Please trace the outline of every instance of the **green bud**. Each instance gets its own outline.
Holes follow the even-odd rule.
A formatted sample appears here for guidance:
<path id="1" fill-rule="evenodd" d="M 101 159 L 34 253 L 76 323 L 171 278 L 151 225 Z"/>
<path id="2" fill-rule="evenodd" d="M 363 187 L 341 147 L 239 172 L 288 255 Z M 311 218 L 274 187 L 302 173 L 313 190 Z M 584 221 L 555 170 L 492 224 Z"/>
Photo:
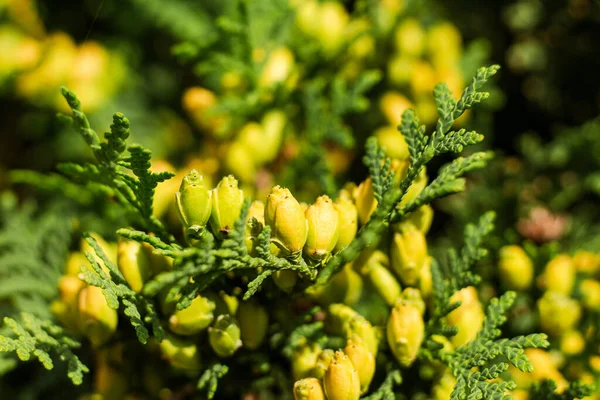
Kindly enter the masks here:
<path id="1" fill-rule="evenodd" d="M 393 308 L 387 323 L 387 339 L 390 348 L 395 357 L 402 366 L 407 367 L 413 363 L 424 339 L 425 327 L 420 310 L 412 304 L 407 304 L 404 300 L 400 299 Z"/>
<path id="2" fill-rule="evenodd" d="M 391 247 L 391 266 L 401 280 L 406 285 L 413 286 L 417 284 L 420 272 L 424 265 L 427 255 L 427 243 L 424 234 L 413 226 L 408 224 L 403 227 L 403 232 L 394 234 L 393 241 Z"/>
<path id="3" fill-rule="evenodd" d="M 192 302 L 190 306 L 185 309 L 176 311 L 169 319 L 169 327 L 171 331 L 177 334 L 186 336 L 190 335 L 194 335 L 206 329 L 212 322 L 214 318 L 213 312 L 215 308 L 215 303 L 207 298 L 198 295 Z"/>
<path id="4" fill-rule="evenodd" d="M 267 202 L 265 212 L 265 223 L 271 227 L 271 240 L 287 254 L 298 255 L 306 243 L 308 231 L 308 225 L 302 207 L 287 189 L 276 186 L 267 197 Z"/>
<path id="5" fill-rule="evenodd" d="M 245 244 L 249 254 L 255 256 L 254 248 L 255 248 L 257 238 L 261 231 L 265 223 L 264 218 L 264 213 L 265 207 L 263 202 L 256 200 L 251 203 L 248 212 L 246 224 Z"/>
<path id="6" fill-rule="evenodd" d="M 293 392 L 294 396 L 294 400 L 325 400 L 325 397 L 321 383 L 318 379 L 310 377 L 302 379 L 295 382 Z"/>
<path id="7" fill-rule="evenodd" d="M 183 179 L 179 190 L 176 194 L 176 205 L 180 219 L 184 227 L 198 231 L 206 226 L 210 216 L 212 207 L 211 202 L 211 193 L 204 185 L 203 177 L 195 170 L 191 170 Z"/>
<path id="8" fill-rule="evenodd" d="M 505 246 L 500 249 L 500 258 L 499 262 L 500 278 L 507 289 L 522 291 L 528 289 L 531 285 L 534 273 L 534 267 L 531 260 L 520 246 L 512 245 L 508 246 Z"/>
<path id="9" fill-rule="evenodd" d="M 137 292 L 141 291 L 145 282 L 150 279 L 152 272 L 150 262 L 150 260 L 141 243 L 131 240 L 121 240 L 118 245 L 117 261 L 119 269 L 132 289 Z"/>
<path id="10" fill-rule="evenodd" d="M 234 318 L 229 315 L 220 315 L 215 322 L 213 326 L 209 328 L 208 332 L 209 336 L 209 342 L 212 348 L 219 357 L 229 357 L 234 354 L 236 350 L 242 346 L 242 342 L 240 338 L 240 329 Z"/>
<path id="11" fill-rule="evenodd" d="M 342 195 L 335 201 L 335 206 L 338 212 L 340 229 L 339 230 L 339 237 L 334 249 L 335 253 L 350 244 L 356 235 L 358 227 L 358 212 L 356 207 L 350 198 L 346 195 Z"/>
<path id="12" fill-rule="evenodd" d="M 291 364 L 292 366 L 292 375 L 294 380 L 305 378 L 310 376 L 316 365 L 318 357 L 321 352 L 321 347 L 313 343 L 302 346 L 292 354 Z"/>
<path id="13" fill-rule="evenodd" d="M 348 356 L 358 373 L 361 390 L 361 394 L 367 393 L 375 372 L 375 359 L 373 354 L 368 349 L 361 338 L 355 334 L 349 339 L 343 352 Z"/>
<path id="14" fill-rule="evenodd" d="M 361 387 L 358 372 L 348 357 L 341 351 L 337 351 L 326 372 L 323 380 L 325 392 L 328 400 L 358 400 L 361 393 Z"/>
<path id="15" fill-rule="evenodd" d="M 273 280 L 277 286 L 281 289 L 286 292 L 290 292 L 295 285 L 298 279 L 298 275 L 296 271 L 290 270 L 277 270 L 273 275 Z"/>
<path id="16" fill-rule="evenodd" d="M 268 326 L 268 314 L 265 308 L 255 301 L 241 302 L 238 308 L 237 319 L 239 323 L 243 345 L 247 348 L 251 350 L 257 349 L 262 343 L 266 337 Z"/>
<path id="17" fill-rule="evenodd" d="M 537 304 L 540 317 L 540 324 L 544 332 L 557 337 L 574 328 L 580 319 L 581 315 L 581 307 L 579 302 L 562 293 L 556 292 L 547 292 L 538 300 Z"/>
<path id="18" fill-rule="evenodd" d="M 317 358 L 316 363 L 311 373 L 311 375 L 319 379 L 322 379 L 334 356 L 334 351 L 331 349 L 326 349 L 320 352 Z"/>
<path id="19" fill-rule="evenodd" d="M 340 234 L 340 224 L 338 211 L 329 197 L 324 195 L 319 197 L 314 204 L 307 208 L 305 215 L 308 225 L 308 233 L 306 243 L 304 247 L 304 253 L 307 257 L 317 261 L 321 260 L 328 256 L 335 247 Z"/>
<path id="20" fill-rule="evenodd" d="M 159 347 L 161 351 L 162 357 L 168 361 L 170 365 L 176 369 L 191 373 L 196 373 L 200 371 L 201 365 L 199 355 L 199 350 L 194 342 L 171 335 L 167 334 L 160 343 Z"/>
<path id="21" fill-rule="evenodd" d="M 238 188 L 238 182 L 232 174 L 223 178 L 212 192 L 212 212 L 210 216 L 210 223 L 213 233 L 226 236 L 233 230 L 235 221 L 239 218 L 244 201 L 243 191 Z"/>
<path id="22" fill-rule="evenodd" d="M 78 297 L 78 315 L 79 329 L 84 335 L 88 337 L 94 346 L 99 346 L 105 343 L 113 335 L 117 328 L 118 320 L 117 311 L 109 307 L 101 288 L 94 286 L 88 286 L 80 290 Z"/>

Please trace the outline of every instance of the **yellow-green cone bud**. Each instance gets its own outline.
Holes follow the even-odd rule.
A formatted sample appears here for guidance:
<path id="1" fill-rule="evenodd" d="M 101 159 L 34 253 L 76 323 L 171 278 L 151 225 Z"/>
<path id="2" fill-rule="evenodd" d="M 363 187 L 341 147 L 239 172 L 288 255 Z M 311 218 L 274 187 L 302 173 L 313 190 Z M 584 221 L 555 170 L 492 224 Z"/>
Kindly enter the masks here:
<path id="1" fill-rule="evenodd" d="M 509 246 L 504 246 L 500 251 L 500 259 L 499 263 L 500 277 L 501 280 L 507 289 L 512 290 L 523 291 L 529 288 L 533 279 L 534 267 L 531 260 L 520 246 L 511 245 Z"/>
<path id="2" fill-rule="evenodd" d="M 453 391 L 456 384 L 456 380 L 454 376 L 450 371 L 446 371 L 440 378 L 432 387 L 432 400 L 447 400 L 451 398 L 451 394 Z"/>
<path id="3" fill-rule="evenodd" d="M 358 372 L 348 357 L 341 351 L 337 351 L 334 356 L 326 372 L 323 380 L 325 392 L 328 400 L 356 400 L 360 399 L 361 389 Z"/>
<path id="4" fill-rule="evenodd" d="M 328 310 L 326 322 L 326 330 L 333 335 L 340 335 L 344 334 L 346 329 L 349 325 L 350 321 L 356 318 L 361 318 L 363 317 L 352 308 L 344 304 L 337 303 L 329 305 Z"/>
<path id="5" fill-rule="evenodd" d="M 185 309 L 176 311 L 169 319 L 169 327 L 172 332 L 181 335 L 194 335 L 206 329 L 212 323 L 214 316 L 215 303 L 205 297 L 197 296 L 192 302 L 190 306 Z"/>
<path id="6" fill-rule="evenodd" d="M 560 349 L 562 353 L 568 356 L 573 356 L 581 353 L 585 348 L 586 343 L 585 339 L 583 335 L 580 331 L 576 330 L 570 330 L 562 335 L 560 342 Z"/>
<path id="7" fill-rule="evenodd" d="M 594 310 L 600 311 L 600 282 L 596 280 L 590 279 L 586 279 L 581 282 L 580 290 L 582 295 L 582 304 L 589 309 Z"/>
<path id="8" fill-rule="evenodd" d="M 354 197 L 358 215 L 360 223 L 363 225 L 367 223 L 371 215 L 377 207 L 377 201 L 374 196 L 373 182 L 371 178 L 368 178 L 360 184 L 354 191 Z"/>
<path id="9" fill-rule="evenodd" d="M 354 335 L 348 341 L 344 351 L 354 366 L 358 373 L 361 390 L 361 394 L 367 393 L 375 372 L 375 360 L 374 356 L 367 348 L 362 339 L 358 336 Z"/>
<path id="10" fill-rule="evenodd" d="M 370 281 L 388 305 L 393 306 L 401 293 L 401 287 L 400 285 L 392 273 L 386 267 L 379 263 L 372 263 L 368 271 L 368 276 Z"/>
<path id="11" fill-rule="evenodd" d="M 412 304 L 406 304 L 403 300 L 399 300 L 392 310 L 387 323 L 386 333 L 389 346 L 396 359 L 402 366 L 407 367 L 413 363 L 424 339 L 425 327 L 420 309 Z"/>
<path id="12" fill-rule="evenodd" d="M 571 258 L 565 254 L 560 254 L 550 260 L 546 266 L 545 270 L 539 281 L 542 287 L 549 291 L 561 293 L 566 295 L 570 294 L 574 286 L 576 273 L 575 266 Z"/>
<path id="13" fill-rule="evenodd" d="M 301 206 L 288 189 L 275 186 L 267 197 L 267 202 L 265 210 L 265 223 L 271 227 L 271 239 L 278 247 L 289 254 L 299 254 L 307 240 L 308 228 L 307 222 Z"/>
<path id="14" fill-rule="evenodd" d="M 600 255 L 591 252 L 585 251 L 578 251 L 573 257 L 573 262 L 575 265 L 577 271 L 589 275 L 595 275 L 600 268 Z"/>
<path id="15" fill-rule="evenodd" d="M 356 235 L 358 227 L 358 213 L 356 207 L 348 195 L 342 195 L 335 201 L 335 206 L 338 212 L 340 229 L 339 232 L 339 237 L 334 249 L 336 252 L 350 244 Z"/>
<path id="16" fill-rule="evenodd" d="M 257 238 L 261 231 L 265 223 L 264 220 L 264 213 L 265 207 L 263 202 L 256 200 L 251 203 L 249 208 L 247 218 L 246 225 L 245 244 L 249 254 L 254 255 L 254 250 Z"/>
<path id="17" fill-rule="evenodd" d="M 407 142 L 404 137 L 396 127 L 392 126 L 386 126 L 378 129 L 374 134 L 377 139 L 379 145 L 385 149 L 387 156 L 393 159 L 408 160 L 410 155 Z"/>
<path id="18" fill-rule="evenodd" d="M 433 286 L 431 271 L 431 265 L 432 257 L 428 256 L 425 261 L 424 265 L 421 269 L 419 276 L 419 288 L 424 299 L 430 299 L 431 297 Z"/>
<path id="19" fill-rule="evenodd" d="M 239 349 L 242 345 L 240 329 L 234 318 L 229 315 L 220 315 L 216 320 L 213 326 L 209 328 L 208 332 L 209 336 L 209 342 L 212 348 L 219 357 L 229 357 L 234 354 L 237 349 Z"/>
<path id="20" fill-rule="evenodd" d="M 351 265 L 347 264 L 341 271 L 335 274 L 327 284 L 316 287 L 311 287 L 307 290 L 307 294 L 321 305 L 328 305 L 334 303 L 343 303 L 347 305 L 353 305 L 358 302 L 362 294 L 363 286 L 363 282 L 361 277 L 358 273 L 354 271 Z"/>
<path id="21" fill-rule="evenodd" d="M 433 208 L 429 205 L 423 205 L 413 212 L 408 215 L 406 221 L 414 226 L 425 235 L 427 234 L 431 226 L 433 219 Z"/>
<path id="22" fill-rule="evenodd" d="M 427 253 L 427 243 L 424 234 L 411 225 L 407 224 L 403 226 L 403 232 L 394 234 L 393 241 L 391 245 L 391 266 L 403 284 L 413 286 L 417 284 L 421 270 L 425 264 Z"/>
<path id="23" fill-rule="evenodd" d="M 160 343 L 159 347 L 163 358 L 167 360 L 171 366 L 177 369 L 191 373 L 197 372 L 201 369 L 201 365 L 199 355 L 199 350 L 194 342 L 190 341 L 167 334 Z"/>
<path id="24" fill-rule="evenodd" d="M 328 256 L 335 247 L 340 234 L 340 224 L 338 212 L 332 201 L 328 196 L 324 195 L 317 198 L 316 202 L 307 208 L 305 215 L 308 225 L 308 233 L 306 242 L 304 248 L 304 254 L 309 258 L 318 261 Z"/>
<path id="25" fill-rule="evenodd" d="M 298 275 L 296 271 L 290 270 L 277 270 L 273 275 L 273 280 L 278 287 L 284 291 L 289 292 L 295 285 L 298 279 Z"/>
<path id="26" fill-rule="evenodd" d="M 407 288 L 403 290 L 403 291 L 400 297 L 403 303 L 406 305 L 410 304 L 417 308 L 422 315 L 424 315 L 425 309 L 425 304 L 419 290 L 415 288 Z"/>
<path id="27" fill-rule="evenodd" d="M 264 139 L 262 144 L 263 148 L 262 152 L 264 156 L 263 162 L 269 162 L 277 157 L 282 141 L 287 120 L 287 116 L 283 111 L 277 110 L 271 110 L 265 114 L 261 121 L 264 132 Z"/>
<path id="28" fill-rule="evenodd" d="M 296 381 L 293 388 L 294 400 L 325 400 L 325 395 L 321 383 L 319 379 L 313 378 L 307 378 Z"/>
<path id="29" fill-rule="evenodd" d="M 141 243 L 131 240 L 121 240 L 118 245 L 117 262 L 119 269 L 132 289 L 137 292 L 141 291 L 145 282 L 150 279 L 152 272 L 149 258 Z"/>
<path id="30" fill-rule="evenodd" d="M 537 302 L 540 319 L 540 324 L 544 332 L 554 336 L 558 336 L 574 328 L 581 316 L 581 305 L 575 300 L 562 293 L 554 292 L 546 292 L 541 299 Z"/>
<path id="31" fill-rule="evenodd" d="M 321 352 L 321 347 L 313 343 L 311 344 L 307 344 L 301 347 L 292 354 L 291 367 L 292 365 L 292 375 L 294 380 L 298 380 L 304 378 L 309 377 L 316 365 L 318 357 Z"/>
<path id="32" fill-rule="evenodd" d="M 266 337 L 268 326 L 268 315 L 266 309 L 255 301 L 248 301 L 240 303 L 238 308 L 237 319 L 240 327 L 243 346 L 248 349 L 253 350 L 259 347 Z"/>
<path id="33" fill-rule="evenodd" d="M 197 231 L 205 227 L 210 217 L 212 207 L 211 200 L 211 193 L 204 185 L 203 177 L 195 170 L 191 170 L 183 179 L 179 190 L 176 194 L 176 205 L 180 219 L 185 228 L 189 228 Z"/>
<path id="34" fill-rule="evenodd" d="M 460 290 L 451 297 L 451 302 L 461 302 L 460 306 L 449 314 L 446 319 L 449 324 L 458 327 L 458 334 L 452 337 L 451 341 L 454 346 L 458 347 L 474 339 L 481 328 L 485 317 L 483 308 L 479 300 L 477 290 L 472 286 Z"/>
<path id="35" fill-rule="evenodd" d="M 105 343 L 113 334 L 116 330 L 118 321 L 117 311 L 109 307 L 101 288 L 94 286 L 87 286 L 79 291 L 78 302 L 78 316 L 79 328 L 82 333 L 88 337 L 94 346 L 99 346 Z"/>
<path id="36" fill-rule="evenodd" d="M 315 366 L 312 371 L 310 375 L 315 377 L 318 379 L 322 379 L 324 376 L 326 371 L 330 364 L 335 352 L 331 349 L 325 349 L 318 355 Z"/>
<path id="37" fill-rule="evenodd" d="M 238 182 L 232 174 L 223 178 L 212 192 L 212 211 L 210 217 L 210 222 L 213 233 L 227 236 L 234 228 L 234 224 L 239 217 L 243 206 L 244 200 L 243 191 L 238 188 Z"/>
<path id="38" fill-rule="evenodd" d="M 360 337 L 367 348 L 375 357 L 378 351 L 379 341 L 379 336 L 377 331 L 364 317 L 360 316 L 350 320 L 345 330 L 345 337 L 350 338 L 356 335 Z"/>

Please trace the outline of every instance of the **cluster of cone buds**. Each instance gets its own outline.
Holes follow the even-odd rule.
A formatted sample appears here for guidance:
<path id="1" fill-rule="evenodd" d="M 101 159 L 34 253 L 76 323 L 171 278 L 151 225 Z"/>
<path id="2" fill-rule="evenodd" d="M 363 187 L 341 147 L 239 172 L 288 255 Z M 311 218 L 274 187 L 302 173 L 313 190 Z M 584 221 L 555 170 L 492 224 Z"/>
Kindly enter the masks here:
<path id="1" fill-rule="evenodd" d="M 548 378 L 556 380 L 560 387 L 566 387 L 566 381 L 558 369 L 563 364 L 556 361 L 557 357 L 563 360 L 567 357 L 579 357 L 584 351 L 587 343 L 597 332 L 594 328 L 582 329 L 579 325 L 587 313 L 594 313 L 600 310 L 600 254 L 580 250 L 573 256 L 563 253 L 556 255 L 547 262 L 538 278 L 534 282 L 535 266 L 533 261 L 521 246 L 511 245 L 501 249 L 499 255 L 499 272 L 502 283 L 508 289 L 526 293 L 535 285 L 543 292 L 537 301 L 537 312 L 541 329 L 559 344 L 560 354 L 553 357 L 542 350 L 530 349 L 528 357 L 535 365 L 538 360 L 540 377 L 530 376 L 514 371 L 513 375 L 522 380 L 519 384 L 519 389 L 526 389 L 535 379 Z M 593 371 L 582 367 L 576 370 L 571 367 L 572 373 L 569 378 L 593 382 Z M 588 364 L 600 366 L 600 354 L 594 353 L 589 357 Z"/>

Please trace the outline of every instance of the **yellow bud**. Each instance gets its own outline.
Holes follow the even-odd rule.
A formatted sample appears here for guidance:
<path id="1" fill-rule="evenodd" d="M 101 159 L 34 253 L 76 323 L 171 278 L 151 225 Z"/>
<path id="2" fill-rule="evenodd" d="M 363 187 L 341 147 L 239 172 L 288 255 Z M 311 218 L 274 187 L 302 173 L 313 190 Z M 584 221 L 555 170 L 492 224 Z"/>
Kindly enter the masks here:
<path id="1" fill-rule="evenodd" d="M 415 96 L 427 95 L 431 95 L 436 84 L 438 83 L 436 74 L 431 64 L 425 61 L 416 61 L 413 67 L 413 73 L 410 82 L 411 90 Z"/>
<path id="2" fill-rule="evenodd" d="M 258 80 L 258 86 L 264 88 L 283 83 L 289 78 L 295 65 L 294 55 L 287 47 L 281 47 L 274 50 L 270 53 L 269 57 L 264 66 Z"/>
<path id="3" fill-rule="evenodd" d="M 57 299 L 52 302 L 50 306 L 50 310 L 55 317 L 62 326 L 67 329 L 70 333 L 80 334 L 79 329 L 79 324 L 77 312 L 77 309 L 63 300 L 59 300 Z"/>
<path id="4" fill-rule="evenodd" d="M 395 126 L 385 126 L 376 130 L 374 134 L 380 146 L 385 149 L 387 157 L 403 160 L 407 160 L 410 156 L 407 143 L 404 137 Z"/>
<path id="5" fill-rule="evenodd" d="M 358 212 L 356 207 L 348 195 L 347 194 L 339 196 L 334 205 L 338 212 L 340 229 L 339 230 L 339 237 L 334 249 L 336 252 L 350 244 L 355 237 L 358 227 L 357 220 L 358 222 Z"/>
<path id="6" fill-rule="evenodd" d="M 187 111 L 196 125 L 200 128 L 214 135 L 223 136 L 225 127 L 229 122 L 227 117 L 223 115 L 216 115 L 212 109 L 217 103 L 217 98 L 214 92 L 201 87 L 191 87 L 186 90 L 183 96 L 182 101 L 183 108 Z"/>
<path id="7" fill-rule="evenodd" d="M 404 96 L 397 92 L 393 92 L 389 91 L 383 95 L 380 101 L 380 108 L 389 123 L 394 126 L 397 126 L 401 124 L 401 119 L 403 112 L 413 107 L 412 103 Z"/>
<path id="8" fill-rule="evenodd" d="M 594 253 L 586 251 L 578 251 L 573 257 L 573 262 L 577 271 L 590 275 L 595 275 L 600 269 L 600 256 Z"/>
<path id="9" fill-rule="evenodd" d="M 321 352 L 321 347 L 314 343 L 312 344 L 308 344 L 301 347 L 292 354 L 292 375 L 294 380 L 298 380 L 304 378 L 309 377 L 316 366 L 318 357 Z"/>
<path id="10" fill-rule="evenodd" d="M 400 300 L 403 304 L 407 305 L 411 305 L 418 309 L 422 316 L 425 312 L 425 304 L 421 295 L 419 289 L 408 287 L 410 288 L 405 288 L 402 292 L 400 296 Z"/>
<path id="11" fill-rule="evenodd" d="M 450 313 L 446 318 L 449 324 L 458 327 L 458 334 L 452 337 L 451 341 L 454 346 L 458 347 L 474 339 L 481 328 L 485 317 L 483 307 L 479 301 L 477 292 L 475 288 L 471 286 L 460 290 L 451 297 L 451 302 L 461 302 L 461 305 Z"/>
<path id="12" fill-rule="evenodd" d="M 350 338 L 356 335 L 360 337 L 370 353 L 376 356 L 379 345 L 379 335 L 377 330 L 363 317 L 359 315 L 360 316 L 350 319 L 345 328 L 345 337 Z"/>
<path id="13" fill-rule="evenodd" d="M 353 335 L 348 341 L 344 351 L 354 366 L 358 373 L 361 390 L 361 394 L 367 393 L 375 372 L 375 359 L 373 354 L 368 349 L 361 338 L 359 336 Z"/>
<path id="14" fill-rule="evenodd" d="M 546 332 L 551 335 L 558 336 L 574 328 L 581 316 L 581 305 L 575 300 L 562 293 L 548 291 L 538 300 L 537 304 L 540 317 L 540 324 L 544 332 Z"/>
<path id="15" fill-rule="evenodd" d="M 580 331 L 574 330 L 570 330 L 562 335 L 560 342 L 560 349 L 565 355 L 570 356 L 576 355 L 581 353 L 585 348 L 586 342 L 583 336 Z"/>
<path id="16" fill-rule="evenodd" d="M 413 226 L 405 224 L 403 232 L 394 234 L 390 252 L 391 258 L 391 266 L 397 275 L 401 280 L 403 284 L 413 286 L 417 284 L 420 272 L 425 264 L 427 253 L 427 244 L 424 234 Z"/>
<path id="17" fill-rule="evenodd" d="M 419 289 L 424 299 L 430 299 L 432 294 L 433 285 L 432 280 L 431 269 L 431 265 L 432 257 L 428 256 L 425 261 L 425 265 L 421 268 L 419 276 Z"/>
<path id="18" fill-rule="evenodd" d="M 500 278 L 507 289 L 521 291 L 527 290 L 530 286 L 533 278 L 534 268 L 532 261 L 521 247 L 516 245 L 511 245 L 509 246 L 504 246 L 500 251 L 500 258 L 499 262 Z"/>
<path id="19" fill-rule="evenodd" d="M 415 57 L 419 57 L 423 51 L 425 46 L 425 34 L 418 20 L 414 18 L 407 18 L 397 27 L 395 34 L 395 41 L 396 47 L 401 54 Z"/>
<path id="20" fill-rule="evenodd" d="M 268 326 L 268 320 L 269 318 L 266 309 L 258 303 L 254 301 L 245 301 L 238 306 L 237 318 L 240 327 L 243 346 L 251 350 L 257 349 L 262 343 L 266 337 Z"/>
<path id="21" fill-rule="evenodd" d="M 447 370 L 432 387 L 432 400 L 449 400 L 456 384 L 456 380 L 451 372 Z"/>
<path id="22" fill-rule="evenodd" d="M 567 382 L 563 376 L 558 370 L 554 361 L 550 353 L 541 349 L 527 348 L 525 352 L 526 357 L 533 366 L 533 371 L 529 373 L 520 371 L 516 367 L 510 366 L 509 371 L 511 376 L 519 388 L 528 389 L 530 385 L 544 379 L 549 379 L 554 380 L 557 384 L 559 392 L 567 386 Z"/>
<path id="23" fill-rule="evenodd" d="M 411 365 L 415 360 L 424 338 L 425 328 L 421 312 L 415 305 L 399 300 L 394 306 L 388 319 L 386 331 L 388 344 L 393 354 L 397 360 L 402 366 L 407 367 Z"/>
<path id="24" fill-rule="evenodd" d="M 62 300 L 69 305 L 74 307 L 77 305 L 77 301 L 79 293 L 86 285 L 82 280 L 77 277 L 68 275 L 64 275 L 59 278 L 58 283 L 58 288 L 61 300 Z"/>
<path id="25" fill-rule="evenodd" d="M 446 67 L 454 67 L 460 57 L 462 50 L 462 39 L 459 31 L 455 26 L 448 22 L 441 22 L 429 29 L 427 37 L 427 42 L 428 50 L 437 68 Z"/>
<path id="26" fill-rule="evenodd" d="M 362 277 L 352 269 L 351 265 L 347 264 L 341 271 L 335 274 L 327 284 L 316 287 L 312 287 L 307 290 L 307 294 L 316 301 L 322 305 L 326 305 L 334 303 L 343 303 L 347 305 L 353 305 L 357 303 L 362 295 L 363 284 Z"/>
<path id="27" fill-rule="evenodd" d="M 71 252 L 67 261 L 65 272 L 66 275 L 77 276 L 81 271 L 82 266 L 89 268 L 89 262 L 85 256 L 80 250 L 75 252 Z"/>
<path id="28" fill-rule="evenodd" d="M 388 73 L 388 77 L 393 84 L 400 86 L 407 84 L 410 80 L 413 73 L 416 60 L 411 57 L 401 55 L 393 58 L 388 62 L 387 69 Z"/>
<path id="29" fill-rule="evenodd" d="M 141 291 L 145 282 L 150 279 L 152 272 L 149 258 L 141 243 L 131 240 L 120 240 L 118 247 L 117 263 L 119 269 L 132 289 L 137 292 Z"/>
<path id="30" fill-rule="evenodd" d="M 344 35 L 344 31 L 349 20 L 349 16 L 344 6 L 340 3 L 331 1 L 327 1 L 320 5 L 318 16 L 319 20 L 317 31 L 317 36 L 320 41 L 324 51 L 327 55 L 332 55 L 338 51 L 343 43 Z"/>
<path id="31" fill-rule="evenodd" d="M 582 302 L 584 306 L 590 309 L 595 310 L 600 310 L 600 282 L 596 280 L 590 279 L 586 279 L 581 282 L 580 288 L 582 296 Z"/>
<path id="32" fill-rule="evenodd" d="M 204 186 L 203 177 L 195 170 L 191 170 L 183 179 L 179 190 L 176 194 L 176 204 L 180 219 L 185 228 L 197 230 L 204 228 L 210 216 L 211 210 L 211 192 Z"/>
<path id="33" fill-rule="evenodd" d="M 313 376 L 318 379 L 322 379 L 334 356 L 334 351 L 331 349 L 326 349 L 321 351 L 318 356 L 314 367 L 311 372 L 311 376 Z"/>
<path id="34" fill-rule="evenodd" d="M 388 305 L 393 306 L 401 293 L 401 289 L 400 285 L 394 276 L 385 266 L 380 263 L 372 263 L 368 271 L 368 276 L 370 281 Z"/>
<path id="35" fill-rule="evenodd" d="M 416 210 L 408 215 L 406 219 L 405 218 L 405 223 L 409 223 L 416 227 L 420 231 L 425 235 L 427 234 L 431 226 L 433 218 L 433 208 L 427 204 L 420 207 Z M 399 227 L 401 227 L 403 223 L 399 223 Z"/>
<path id="36" fill-rule="evenodd" d="M 280 248 L 289 254 L 299 254 L 307 240 L 308 229 L 308 225 L 301 206 L 298 202 L 292 195 L 289 190 L 276 185 L 267 197 L 267 202 L 265 212 L 265 223 L 271 227 L 271 240 Z"/>
<path id="37" fill-rule="evenodd" d="M 510 394 L 514 400 L 527 400 L 529 399 L 529 395 L 528 391 L 521 389 L 517 389 L 512 391 L 511 390 Z"/>
<path id="38" fill-rule="evenodd" d="M 566 295 L 570 294 L 575 282 L 575 267 L 570 257 L 565 254 L 559 254 L 551 260 L 547 264 L 543 274 L 539 279 L 540 286 L 549 291 L 561 293 Z"/>
<path id="39" fill-rule="evenodd" d="M 306 243 L 304 247 L 304 254 L 309 258 L 319 261 L 329 255 L 334 248 L 338 240 L 340 233 L 340 225 L 338 212 L 331 199 L 327 195 L 318 197 L 315 203 L 306 209 L 305 215 L 308 225 L 308 233 Z"/>
<path id="40" fill-rule="evenodd" d="M 325 400 L 325 395 L 321 383 L 318 379 L 314 378 L 305 378 L 295 382 L 293 391 L 294 395 L 294 400 Z"/>
<path id="41" fill-rule="evenodd" d="M 326 328 L 328 332 L 334 335 L 340 335 L 344 334 L 346 329 L 349 325 L 352 320 L 356 318 L 364 318 L 359 314 L 352 308 L 344 304 L 335 303 L 337 304 L 329 304 L 328 311 L 326 323 Z"/>
<path id="42" fill-rule="evenodd" d="M 181 335 L 194 335 L 206 329 L 212 323 L 214 316 L 215 303 L 207 298 L 198 295 L 192 302 L 190 306 L 182 310 L 177 311 L 169 318 L 169 327 L 172 332 Z"/>
<path id="43" fill-rule="evenodd" d="M 170 365 L 176 369 L 191 373 L 196 373 L 200 371 L 201 367 L 199 350 L 194 342 L 179 338 L 173 335 L 167 334 L 160 343 L 159 347 L 161 351 L 162 357 L 168 361 Z"/>
<path id="44" fill-rule="evenodd" d="M 325 392 L 328 400 L 358 400 L 361 392 L 361 387 L 358 372 L 348 357 L 342 351 L 337 351 L 334 356 L 326 372 L 323 380 Z"/>
<path id="45" fill-rule="evenodd" d="M 398 207 L 402 207 L 406 205 L 416 198 L 427 185 L 428 178 L 424 167 L 419 173 L 415 180 L 404 195 Z M 403 160 L 393 159 L 390 168 L 395 174 L 395 181 L 398 185 L 408 172 L 409 160 Z"/>
<path id="46" fill-rule="evenodd" d="M 292 270 L 277 270 L 273 275 L 273 280 L 278 287 L 284 291 L 289 292 L 295 285 L 298 279 L 298 273 Z"/>
<path id="47" fill-rule="evenodd" d="M 228 149 L 227 152 L 225 162 L 227 169 L 237 176 L 241 181 L 246 183 L 253 182 L 256 176 L 256 167 L 255 162 L 251 153 L 240 141 L 234 141 Z"/>
<path id="48" fill-rule="evenodd" d="M 210 217 L 210 222 L 212 229 L 215 234 L 220 234 L 226 236 L 233 230 L 235 222 L 239 218 L 244 201 L 243 191 L 238 188 L 238 182 L 234 176 L 230 175 L 223 178 L 212 192 L 212 211 Z"/>
<path id="49" fill-rule="evenodd" d="M 261 124 L 263 128 L 264 138 L 262 145 L 263 148 L 264 162 L 269 162 L 275 159 L 277 156 L 283 140 L 284 131 L 287 123 L 287 116 L 282 110 L 271 110 L 264 115 L 261 121 Z"/>
<path id="50" fill-rule="evenodd" d="M 366 224 L 370 218 L 371 215 L 375 210 L 377 206 L 377 201 L 374 196 L 374 192 L 372 179 L 369 177 L 364 181 L 354 190 L 353 197 L 354 197 L 358 215 L 359 220 L 362 225 Z"/>
<path id="51" fill-rule="evenodd" d="M 254 255 L 254 250 L 257 238 L 261 231 L 264 224 L 264 209 L 265 207 L 263 202 L 256 200 L 251 203 L 249 208 L 247 217 L 246 226 L 245 243 L 249 254 Z M 257 223 L 251 222 L 253 217 Z"/>
<path id="52" fill-rule="evenodd" d="M 118 321 L 117 311 L 109 307 L 101 288 L 94 286 L 87 286 L 79 291 L 78 302 L 78 316 L 79 328 L 81 332 L 88 337 L 94 346 L 99 346 L 105 343 L 113 334 L 116 330 Z"/>
<path id="53" fill-rule="evenodd" d="M 296 10 L 296 24 L 301 31 L 305 34 L 309 36 L 316 36 L 319 28 L 320 6 L 318 2 L 313 0 L 307 0 L 300 2 Z"/>

